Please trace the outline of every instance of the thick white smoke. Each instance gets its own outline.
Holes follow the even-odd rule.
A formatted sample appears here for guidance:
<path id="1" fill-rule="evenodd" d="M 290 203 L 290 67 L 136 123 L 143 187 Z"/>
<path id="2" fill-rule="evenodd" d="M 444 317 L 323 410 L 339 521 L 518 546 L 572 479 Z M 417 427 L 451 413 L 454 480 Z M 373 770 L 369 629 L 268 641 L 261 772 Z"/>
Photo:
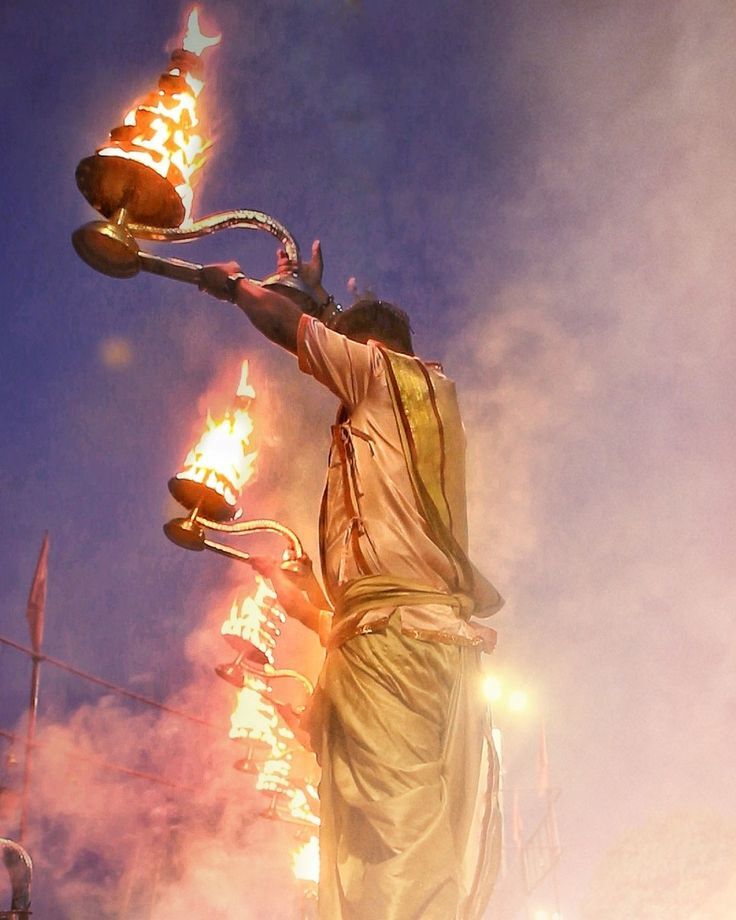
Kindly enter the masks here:
<path id="1" fill-rule="evenodd" d="M 736 215 L 733 96 L 736 86 L 731 50 L 736 40 L 736 13 L 729 4 L 554 4 L 554 15 L 525 16 L 524 32 L 517 34 L 509 79 L 525 74 L 537 99 L 535 137 L 523 192 L 511 205 L 491 214 L 490 236 L 502 234 L 519 267 L 495 291 L 471 282 L 463 292 L 469 302 L 488 305 L 451 347 L 449 369 L 459 368 L 471 444 L 471 516 L 476 542 L 510 600 L 499 619 L 501 664 L 521 671 L 548 726 L 552 783 L 563 787 L 560 802 L 565 917 L 585 916 L 688 917 L 699 907 L 684 869 L 679 882 L 666 874 L 648 889 L 648 906 L 605 914 L 600 891 L 629 890 L 637 874 L 656 873 L 652 850 L 640 846 L 636 859 L 618 861 L 615 881 L 589 891 L 589 875 L 622 833 L 632 835 L 648 816 L 702 803 L 734 812 L 726 731 L 735 699 L 733 610 L 736 588 L 732 565 L 734 492 L 733 357 Z M 509 725 L 506 749 L 529 741 L 521 728 Z M 724 880 L 721 869 L 704 889 L 715 899 Z M 727 907 L 706 916 L 729 917 L 736 907 L 732 895 Z M 529 781 L 533 784 L 533 744 L 528 746 Z M 673 914 L 672 884 L 683 897 Z M 478 260 L 475 277 L 488 276 Z"/>

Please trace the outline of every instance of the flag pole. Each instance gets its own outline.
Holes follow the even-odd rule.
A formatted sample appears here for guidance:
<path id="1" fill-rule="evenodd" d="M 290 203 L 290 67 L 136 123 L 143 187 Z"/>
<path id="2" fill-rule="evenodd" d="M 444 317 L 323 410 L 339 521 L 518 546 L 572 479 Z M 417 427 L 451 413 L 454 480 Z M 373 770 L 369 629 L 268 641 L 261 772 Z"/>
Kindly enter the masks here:
<path id="1" fill-rule="evenodd" d="M 32 763 L 39 695 L 41 655 L 44 625 L 48 563 L 49 535 L 45 532 L 29 596 L 27 608 L 27 617 L 33 651 L 31 681 L 25 747 L 24 767 L 19 835 L 20 843 L 24 842 L 27 830 Z"/>
<path id="2" fill-rule="evenodd" d="M 39 692 L 40 674 L 40 658 L 34 654 L 32 670 L 27 729 L 25 745 L 24 767 L 19 838 L 21 845 L 25 842 L 27 828 L 29 797 L 31 775 L 33 747 L 35 731 Z"/>

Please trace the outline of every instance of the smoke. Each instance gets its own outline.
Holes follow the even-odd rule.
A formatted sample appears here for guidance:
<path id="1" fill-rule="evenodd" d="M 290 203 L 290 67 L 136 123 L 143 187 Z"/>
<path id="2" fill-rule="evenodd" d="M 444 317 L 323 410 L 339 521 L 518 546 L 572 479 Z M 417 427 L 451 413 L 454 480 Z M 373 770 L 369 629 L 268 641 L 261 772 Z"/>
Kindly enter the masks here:
<path id="1" fill-rule="evenodd" d="M 301 894 L 291 872 L 290 855 L 301 843 L 296 830 L 262 818 L 269 800 L 254 789 L 254 777 L 239 772 L 230 766 L 244 754 L 239 742 L 228 740 L 229 714 L 234 707 L 235 690 L 215 677 L 212 665 L 232 654 L 218 636 L 226 592 L 186 643 L 185 685 L 165 701 L 168 705 L 207 719 L 214 727 L 203 726 L 105 694 L 98 702 L 81 705 L 63 721 L 46 720 L 37 736 L 40 744 L 34 759 L 31 835 L 28 844 L 45 885 L 34 906 L 39 915 L 57 918 L 151 917 L 160 920 L 182 916 L 290 918 L 296 915 Z M 142 774 L 135 776 L 116 770 L 116 766 Z M 53 890 L 54 904 L 43 900 Z"/>
<path id="2" fill-rule="evenodd" d="M 208 408 L 216 418 L 229 405 L 239 379 L 242 358 L 250 358 L 250 380 L 256 389 L 254 441 L 259 449 L 256 477 L 242 493 L 246 517 L 272 516 L 297 529 L 313 556 L 323 457 L 312 436 L 324 403 L 317 392 L 305 397 L 294 360 L 286 354 L 267 350 L 238 313 L 192 294 L 177 316 L 162 289 L 153 288 L 134 345 L 138 372 L 113 374 L 89 397 L 74 389 L 62 398 L 60 409 L 71 427 L 74 455 L 102 507 L 90 507 L 88 523 L 99 539 L 74 546 L 80 608 L 73 613 L 77 640 L 68 636 L 62 656 L 95 673 L 120 682 L 219 726 L 209 729 L 107 694 L 103 697 L 45 665 L 42 681 L 42 716 L 34 762 L 29 847 L 39 880 L 33 910 L 53 920 L 149 917 L 161 920 L 180 916 L 290 918 L 298 914 L 300 891 L 289 864 L 292 852 L 303 842 L 296 827 L 261 818 L 269 799 L 255 790 L 254 778 L 231 767 L 244 753 L 240 743 L 227 738 L 236 691 L 214 674 L 214 666 L 235 656 L 219 632 L 235 595 L 242 597 L 255 587 L 250 568 L 208 554 L 189 554 L 165 542 L 160 523 L 182 511 L 166 494 L 165 484 L 203 431 Z M 276 664 L 301 670 L 314 680 L 321 657 L 319 643 L 298 624 L 288 624 L 276 650 Z M 107 638 L 118 582 L 126 592 L 125 610 L 118 622 L 128 633 L 126 660 L 120 661 Z M 241 549 L 280 555 L 284 547 L 280 537 L 236 541 Z M 63 598 L 51 591 L 51 637 L 58 635 L 58 616 L 76 595 L 72 586 Z M 69 548 L 59 540 L 52 556 L 52 583 Z M 105 491 L 129 498 L 124 514 L 104 497 Z M 279 697 L 303 701 L 281 681 L 274 688 Z M 132 592 L 126 575 L 136 570 L 141 594 Z M 115 771 L 115 764 L 145 774 L 140 778 Z M 109 569 L 109 552 L 117 553 L 118 569 Z M 174 786 L 159 784 L 146 777 L 160 777 Z M 152 670 L 151 647 L 160 650 Z M 85 375 L 100 373 L 95 364 Z M 299 415 L 287 408 L 299 403 Z"/>
<path id="3" fill-rule="evenodd" d="M 735 694 L 732 616 L 736 589 L 731 562 L 734 530 L 733 398 L 735 378 L 732 350 L 736 189 L 734 182 L 733 48 L 736 14 L 727 3 L 700 4 L 556 4 L 535 20 L 526 8 L 523 34 L 517 32 L 509 80 L 525 74 L 535 106 L 534 142 L 519 194 L 495 213 L 481 246 L 501 235 L 515 264 L 490 291 L 479 282 L 464 285 L 466 302 L 488 305 L 457 336 L 448 350 L 448 370 L 457 370 L 469 430 L 471 479 L 471 522 L 475 545 L 510 602 L 498 618 L 500 667 L 516 670 L 537 697 L 537 713 L 547 719 L 553 785 L 559 785 L 565 916 L 575 916 L 597 858 L 647 815 L 699 802 L 733 811 L 735 804 L 722 725 L 732 718 Z M 510 754 L 527 747 L 519 763 L 533 764 L 533 741 L 500 712 Z M 671 917 L 665 880 L 647 890 L 654 911 L 632 910 L 631 916 Z M 469 277 L 489 277 L 480 255 Z"/>

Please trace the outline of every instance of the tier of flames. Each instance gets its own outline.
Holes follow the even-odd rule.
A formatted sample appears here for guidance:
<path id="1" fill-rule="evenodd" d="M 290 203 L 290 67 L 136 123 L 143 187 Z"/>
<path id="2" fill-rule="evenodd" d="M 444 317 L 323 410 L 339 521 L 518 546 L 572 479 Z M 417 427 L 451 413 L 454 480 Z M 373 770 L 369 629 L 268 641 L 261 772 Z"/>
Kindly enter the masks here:
<path id="1" fill-rule="evenodd" d="M 157 90 L 150 93 L 126 114 L 123 124 L 110 132 L 110 142 L 96 151 L 101 156 L 118 157 L 136 161 L 152 169 L 168 181 L 174 187 L 184 206 L 185 222 L 190 219 L 193 195 L 192 178 L 204 162 L 206 151 L 210 145 L 201 132 L 200 118 L 197 111 L 198 99 L 204 85 L 201 55 L 205 49 L 218 44 L 222 36 L 207 37 L 202 34 L 199 27 L 199 11 L 195 6 L 189 14 L 186 33 L 179 48 L 172 53 L 169 69 L 159 78 Z"/>
<path id="2" fill-rule="evenodd" d="M 260 650 L 270 665 L 274 664 L 273 651 L 285 620 L 285 613 L 277 606 L 275 592 L 260 575 L 256 575 L 256 592 L 254 596 L 247 596 L 241 601 L 234 599 L 228 618 L 222 623 L 221 635 L 238 635 Z"/>
<path id="3" fill-rule="evenodd" d="M 276 812 L 288 820 L 312 827 L 319 826 L 319 809 L 317 788 L 312 780 L 315 769 L 312 756 L 301 747 L 290 728 L 282 721 L 270 700 L 270 684 L 259 674 L 245 672 L 245 686 L 237 691 L 236 705 L 231 716 L 230 737 L 247 742 L 256 778 L 256 789 L 272 796 L 278 801 Z M 243 600 L 235 599 L 221 628 L 222 635 L 238 635 L 250 642 L 262 651 L 272 666 L 274 646 L 285 618 L 277 604 L 275 592 L 266 580 L 256 574 L 256 592 Z"/>
<path id="4" fill-rule="evenodd" d="M 235 508 L 243 487 L 253 475 L 257 451 L 250 449 L 254 425 L 250 411 L 250 402 L 256 395 L 248 380 L 248 360 L 242 366 L 240 383 L 236 392 L 237 404 L 226 412 L 222 419 L 216 421 L 208 411 L 205 432 L 187 456 L 181 469 L 175 477 L 201 483 L 217 492 L 231 508 Z"/>

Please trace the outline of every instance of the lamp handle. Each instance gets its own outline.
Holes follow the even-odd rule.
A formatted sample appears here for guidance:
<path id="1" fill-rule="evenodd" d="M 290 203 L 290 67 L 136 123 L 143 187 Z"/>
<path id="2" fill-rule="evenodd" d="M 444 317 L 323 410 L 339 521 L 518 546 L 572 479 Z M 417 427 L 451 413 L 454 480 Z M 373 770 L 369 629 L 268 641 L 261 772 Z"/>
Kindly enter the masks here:
<path id="1" fill-rule="evenodd" d="M 140 224 L 128 223 L 125 227 L 134 238 L 163 242 L 189 242 L 222 230 L 233 229 L 249 229 L 265 231 L 275 237 L 282 245 L 291 263 L 298 265 L 300 258 L 300 250 L 294 237 L 282 223 L 264 212 L 248 209 L 236 209 L 227 211 L 213 213 L 182 227 L 160 228 Z"/>
<path id="2" fill-rule="evenodd" d="M 136 241 L 142 239 L 163 242 L 189 242 L 222 230 L 245 229 L 265 231 L 280 241 L 294 270 L 281 274 L 274 274 L 262 280 L 250 278 L 246 279 L 263 287 L 278 286 L 290 288 L 306 296 L 317 308 L 318 304 L 315 291 L 299 276 L 300 251 L 297 243 L 290 231 L 276 219 L 260 211 L 241 209 L 214 213 L 180 227 L 164 228 L 126 222 L 125 209 L 120 209 L 112 220 L 90 222 L 77 229 L 72 236 L 72 242 L 79 256 L 94 269 L 112 277 L 129 278 L 142 271 L 199 286 L 203 266 L 199 263 L 164 257 L 140 250 Z"/>
<path id="3" fill-rule="evenodd" d="M 211 214 L 180 227 L 162 228 L 132 223 L 126 225 L 127 232 L 136 239 L 175 243 L 190 242 L 220 231 L 233 229 L 266 231 L 281 243 L 291 264 L 297 267 L 300 262 L 300 250 L 296 240 L 288 229 L 282 223 L 266 213 L 250 209 L 236 209 Z M 199 263 L 158 256 L 138 250 L 139 269 L 150 273 L 193 284 L 199 285 L 203 266 Z M 273 275 L 263 281 L 242 275 L 244 279 L 256 284 L 281 284 L 307 295 L 311 300 L 315 300 L 315 293 L 299 276 L 295 271 L 280 276 Z"/>

